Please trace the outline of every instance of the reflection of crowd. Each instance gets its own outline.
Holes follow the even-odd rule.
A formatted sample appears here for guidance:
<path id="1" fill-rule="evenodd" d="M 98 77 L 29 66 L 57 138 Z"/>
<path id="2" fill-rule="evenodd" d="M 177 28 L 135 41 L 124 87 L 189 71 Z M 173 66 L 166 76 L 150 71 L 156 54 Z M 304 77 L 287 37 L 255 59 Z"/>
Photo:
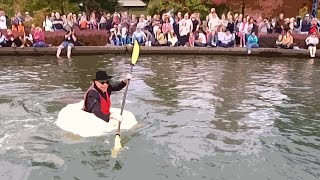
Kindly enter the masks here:
<path id="1" fill-rule="evenodd" d="M 311 18 L 307 13 L 303 18 L 299 17 L 293 18 L 286 18 L 282 12 L 277 18 L 271 19 L 264 19 L 260 16 L 258 17 L 244 16 L 241 14 L 230 13 L 218 15 L 213 7 L 205 19 L 202 20 L 199 13 L 185 14 L 178 12 L 174 14 L 170 12 L 159 15 L 147 16 L 141 15 L 139 18 L 134 15 L 130 15 L 125 12 L 113 14 L 93 11 L 88 16 L 86 13 L 78 14 L 69 14 L 60 16 L 58 12 L 47 15 L 44 20 L 42 27 L 43 31 L 64 31 L 69 32 L 73 29 L 88 30 L 86 29 L 107 30 L 110 34 L 107 44 L 114 46 L 132 45 L 136 39 L 140 45 L 149 46 L 173 46 L 222 47 L 226 48 L 237 47 L 247 47 L 249 53 L 251 53 L 251 48 L 255 48 L 259 47 L 259 36 L 262 34 L 280 33 L 276 43 L 279 48 L 294 48 L 295 44 L 292 34 L 311 34 L 318 33 L 319 24 L 317 18 Z M 12 31 L 27 32 L 24 37 L 5 39 L 12 42 L 16 45 L 27 46 L 31 46 L 35 38 L 31 38 L 26 30 L 30 28 L 32 33 L 36 27 L 32 26 L 27 28 L 23 27 L 25 23 L 33 19 L 27 12 L 23 17 L 19 12 L 10 21 Z M 3 10 L 0 14 L 0 29 L 6 29 L 3 22 L 4 16 Z M 309 39 L 318 37 L 314 34 L 305 42 L 309 42 L 308 47 L 311 41 L 315 48 L 317 42 Z"/>

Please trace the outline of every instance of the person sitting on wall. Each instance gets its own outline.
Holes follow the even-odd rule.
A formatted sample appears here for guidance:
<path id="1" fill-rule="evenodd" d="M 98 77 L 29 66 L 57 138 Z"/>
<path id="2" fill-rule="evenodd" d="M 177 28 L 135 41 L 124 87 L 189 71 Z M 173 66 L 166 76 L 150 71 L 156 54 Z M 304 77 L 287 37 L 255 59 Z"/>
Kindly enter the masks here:
<path id="1" fill-rule="evenodd" d="M 247 44 L 248 54 L 251 54 L 251 48 L 258 48 L 259 46 L 258 41 L 258 37 L 256 36 L 254 31 L 253 31 L 248 35 L 247 40 Z"/>
<path id="2" fill-rule="evenodd" d="M 194 43 L 195 46 L 198 47 L 206 47 L 207 43 L 207 40 L 205 35 L 201 30 L 196 32 L 197 33 L 197 37 Z"/>
<path id="3" fill-rule="evenodd" d="M 57 58 L 61 59 L 60 57 L 61 51 L 62 49 L 67 48 L 67 58 L 70 59 L 71 59 L 71 51 L 73 48 L 77 39 L 74 33 L 74 29 L 69 30 L 65 36 L 65 39 L 58 48 L 56 56 L 57 56 Z"/>
<path id="4" fill-rule="evenodd" d="M 224 33 L 222 37 L 223 39 L 219 42 L 219 46 L 222 47 L 227 48 L 234 47 L 234 39 L 232 34 L 231 34 L 229 29 L 227 29 L 225 33 Z"/>
<path id="5" fill-rule="evenodd" d="M 316 47 L 319 42 L 319 38 L 317 36 L 317 32 L 313 32 L 313 34 L 308 37 L 307 37 L 305 41 L 308 47 L 310 53 L 310 57 L 313 58 L 315 57 L 316 53 L 316 49 L 317 49 Z"/>
<path id="6" fill-rule="evenodd" d="M 281 48 L 290 49 L 292 49 L 294 45 L 293 40 L 292 31 L 290 30 L 288 31 L 287 31 L 285 36 L 283 36 Z"/>
<path id="7" fill-rule="evenodd" d="M 137 28 L 135 32 L 133 33 L 132 38 L 132 43 L 136 42 L 135 41 L 136 39 L 139 44 L 140 45 L 144 45 L 144 40 L 146 39 L 146 35 L 145 34 L 141 29 L 142 28 Z"/>
<path id="8" fill-rule="evenodd" d="M 283 35 L 279 34 L 278 39 L 277 37 L 276 44 L 277 48 L 281 48 L 282 45 Z"/>

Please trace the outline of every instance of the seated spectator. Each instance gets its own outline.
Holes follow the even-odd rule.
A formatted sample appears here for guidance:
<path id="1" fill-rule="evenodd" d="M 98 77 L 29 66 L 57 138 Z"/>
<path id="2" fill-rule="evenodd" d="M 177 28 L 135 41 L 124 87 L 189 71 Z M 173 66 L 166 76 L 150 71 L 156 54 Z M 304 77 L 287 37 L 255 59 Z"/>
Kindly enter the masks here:
<path id="1" fill-rule="evenodd" d="M 234 45 L 234 39 L 233 34 L 230 33 L 230 30 L 226 30 L 226 31 L 223 36 L 223 39 L 218 43 L 220 47 L 229 48 L 229 47 L 233 47 Z"/>
<path id="2" fill-rule="evenodd" d="M 120 44 L 120 40 L 116 34 L 116 29 L 114 28 L 113 27 L 110 31 L 111 35 L 110 33 L 109 41 L 112 46 L 119 46 Z"/>
<path id="3" fill-rule="evenodd" d="M 283 36 L 280 34 L 277 39 L 276 42 L 277 47 L 280 48 L 281 48 L 282 44 Z"/>
<path id="4" fill-rule="evenodd" d="M 259 46 L 258 41 L 258 37 L 256 36 L 254 31 L 252 31 L 248 36 L 247 40 L 247 44 L 248 54 L 251 54 L 251 48 L 258 48 Z"/>
<path id="5" fill-rule="evenodd" d="M 6 38 L 2 33 L 0 30 L 0 47 L 6 47 Z"/>
<path id="6" fill-rule="evenodd" d="M 218 41 L 217 35 L 215 31 L 211 31 L 213 32 L 209 32 L 207 37 L 208 43 L 207 42 L 208 46 L 214 47 L 217 47 Z"/>
<path id="7" fill-rule="evenodd" d="M 20 47 L 22 44 L 22 42 L 19 37 L 14 37 L 13 32 L 12 34 L 12 30 L 8 29 L 7 30 L 7 37 L 6 35 L 7 42 L 5 47 Z"/>
<path id="8" fill-rule="evenodd" d="M 290 30 L 288 31 L 287 32 L 285 36 L 284 36 L 282 40 L 282 43 L 281 47 L 287 49 L 292 49 L 294 45 L 293 42 L 292 32 Z"/>
<path id="9" fill-rule="evenodd" d="M 152 43 L 153 45 L 155 41 L 154 37 L 149 31 L 147 27 L 145 27 L 144 32 L 146 36 L 145 42 L 145 46 L 150 46 L 148 47 L 152 46 Z"/>
<path id="10" fill-rule="evenodd" d="M 33 45 L 33 38 L 29 31 L 30 30 L 25 30 L 24 34 L 25 35 L 21 37 L 20 40 L 22 41 L 22 45 L 19 47 L 29 47 Z"/>
<path id="11" fill-rule="evenodd" d="M 127 27 L 123 26 L 120 26 L 121 30 L 120 34 L 121 32 L 121 43 L 122 45 L 126 45 L 129 44 L 128 39 L 128 31 Z"/>
<path id="12" fill-rule="evenodd" d="M 24 33 L 25 29 L 24 25 L 22 24 L 24 23 L 20 21 L 17 27 L 17 31 L 20 32 Z"/>
<path id="13" fill-rule="evenodd" d="M 46 15 L 44 22 L 43 20 L 43 25 L 44 31 L 51 31 L 52 33 L 53 29 L 53 25 L 51 20 L 50 20 L 48 15 Z"/>
<path id="14" fill-rule="evenodd" d="M 156 33 L 156 39 L 158 42 L 160 46 L 167 46 L 168 45 L 167 40 L 165 36 L 161 31 L 159 28 Z"/>
<path id="15" fill-rule="evenodd" d="M 193 32 L 190 32 L 189 36 L 189 40 L 188 44 L 190 47 L 194 47 L 195 45 L 195 37 Z"/>
<path id="16" fill-rule="evenodd" d="M 207 40 L 205 34 L 201 31 L 199 31 L 197 32 L 198 36 L 197 34 L 197 39 L 195 40 L 194 45 L 198 47 L 206 47 L 207 43 Z"/>
<path id="17" fill-rule="evenodd" d="M 305 41 L 308 47 L 310 53 L 310 57 L 313 58 L 315 58 L 316 51 L 316 47 L 319 42 L 319 40 L 317 36 L 317 32 L 314 32 L 313 34 L 308 37 L 307 37 Z"/>
<path id="18" fill-rule="evenodd" d="M 62 59 L 60 57 L 61 51 L 62 49 L 67 48 L 67 58 L 70 59 L 71 59 L 71 51 L 74 46 L 74 45 L 77 40 L 77 39 L 74 33 L 74 29 L 69 30 L 65 36 L 65 39 L 58 48 L 57 53 L 56 55 L 58 59 Z"/>
<path id="19" fill-rule="evenodd" d="M 132 38 L 132 43 L 136 42 L 134 41 L 137 40 L 137 42 L 140 44 L 138 45 L 143 45 L 144 43 L 144 39 L 146 39 L 146 35 L 145 34 L 140 28 L 136 28 L 136 31 L 133 33 Z"/>
<path id="20" fill-rule="evenodd" d="M 175 33 L 174 32 L 173 28 L 168 35 L 168 42 L 170 46 L 178 46 L 178 39 Z"/>
<path id="21" fill-rule="evenodd" d="M 40 27 L 36 27 L 33 35 L 33 40 L 34 42 L 33 47 L 46 47 L 51 46 L 51 44 L 49 45 L 46 44 L 45 41 L 44 33 Z"/>
<path id="22" fill-rule="evenodd" d="M 217 37 L 217 46 L 219 46 L 220 48 L 221 44 L 221 43 L 224 39 L 226 35 L 225 31 L 224 33 L 224 28 L 218 28 Z"/>

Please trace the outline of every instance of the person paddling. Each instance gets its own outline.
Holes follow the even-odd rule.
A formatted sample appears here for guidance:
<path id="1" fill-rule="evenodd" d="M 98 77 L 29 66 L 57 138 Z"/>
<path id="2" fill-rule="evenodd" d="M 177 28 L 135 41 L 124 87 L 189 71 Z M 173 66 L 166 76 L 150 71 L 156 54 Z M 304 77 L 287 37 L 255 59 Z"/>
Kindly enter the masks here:
<path id="1" fill-rule="evenodd" d="M 132 78 L 132 74 L 127 74 L 126 79 L 114 85 L 110 85 L 110 81 L 113 76 L 109 76 L 105 71 L 98 71 L 97 70 L 95 79 L 91 80 L 93 81 L 91 85 L 86 92 L 84 96 L 84 105 L 83 110 L 87 112 L 95 114 L 97 117 L 105 121 L 105 122 L 109 122 L 110 118 L 114 119 L 118 121 L 122 121 L 122 117 L 120 114 L 116 114 L 116 113 L 111 115 L 110 111 L 111 103 L 110 96 L 112 91 L 119 91 L 125 87 L 128 81 L 128 80 Z"/>

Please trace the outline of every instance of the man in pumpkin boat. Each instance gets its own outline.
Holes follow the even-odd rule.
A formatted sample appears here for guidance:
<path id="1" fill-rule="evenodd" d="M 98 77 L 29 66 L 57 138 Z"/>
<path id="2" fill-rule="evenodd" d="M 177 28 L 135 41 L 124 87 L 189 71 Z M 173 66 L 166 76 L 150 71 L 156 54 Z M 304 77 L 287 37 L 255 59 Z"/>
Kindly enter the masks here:
<path id="1" fill-rule="evenodd" d="M 87 112 L 95 114 L 97 117 L 105 121 L 105 122 L 109 122 L 110 118 L 114 119 L 118 121 L 122 121 L 122 117 L 120 114 L 116 113 L 111 114 L 110 112 L 111 102 L 110 96 L 113 91 L 119 91 L 126 87 L 128 80 L 132 78 L 132 74 L 127 74 L 126 78 L 119 83 L 111 85 L 110 82 L 113 76 L 108 75 L 105 71 L 98 71 L 97 70 L 95 79 L 92 80 L 92 84 L 91 85 L 86 92 L 84 96 L 84 106 L 83 110 Z"/>

